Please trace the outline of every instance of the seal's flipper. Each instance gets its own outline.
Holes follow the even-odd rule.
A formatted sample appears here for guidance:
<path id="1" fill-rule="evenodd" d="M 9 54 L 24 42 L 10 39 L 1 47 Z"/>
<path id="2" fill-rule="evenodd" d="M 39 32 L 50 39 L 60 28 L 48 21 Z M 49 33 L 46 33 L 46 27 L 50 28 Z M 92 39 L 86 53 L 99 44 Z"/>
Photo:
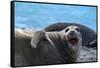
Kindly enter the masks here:
<path id="1" fill-rule="evenodd" d="M 33 35 L 31 41 L 31 45 L 34 49 L 35 47 L 36 49 L 37 45 L 41 39 L 45 38 L 45 32 L 46 34 L 45 30 L 38 30 L 40 31 L 36 31 Z"/>
<path id="2" fill-rule="evenodd" d="M 95 45 L 97 49 L 97 40 L 96 39 L 94 40 L 90 42 L 89 42 L 87 46 L 90 47 L 95 47 Z"/>

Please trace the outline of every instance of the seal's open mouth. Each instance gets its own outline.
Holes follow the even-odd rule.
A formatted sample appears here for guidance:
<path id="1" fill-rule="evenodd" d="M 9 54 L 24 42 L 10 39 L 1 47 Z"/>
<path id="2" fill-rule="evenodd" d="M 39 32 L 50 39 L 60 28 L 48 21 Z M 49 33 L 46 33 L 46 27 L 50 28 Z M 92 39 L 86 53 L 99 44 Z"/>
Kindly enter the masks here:
<path id="1" fill-rule="evenodd" d="M 70 44 L 74 44 L 78 43 L 78 38 L 72 38 L 68 39 L 68 40 Z"/>

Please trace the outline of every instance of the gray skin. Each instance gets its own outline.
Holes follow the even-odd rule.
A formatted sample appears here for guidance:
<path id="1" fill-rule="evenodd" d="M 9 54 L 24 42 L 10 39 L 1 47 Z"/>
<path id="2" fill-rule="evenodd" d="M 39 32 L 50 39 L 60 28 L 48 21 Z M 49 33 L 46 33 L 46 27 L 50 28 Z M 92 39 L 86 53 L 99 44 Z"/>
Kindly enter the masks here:
<path id="1" fill-rule="evenodd" d="M 74 25 L 79 27 L 80 29 L 80 31 L 82 35 L 82 46 L 84 46 L 92 48 L 97 48 L 97 37 L 96 32 L 95 32 L 91 29 L 83 25 L 74 23 L 57 23 L 53 24 L 45 28 L 46 31 L 59 31 L 67 27 L 67 26 Z"/>
<path id="2" fill-rule="evenodd" d="M 65 37 L 62 32 L 62 34 L 61 34 L 57 32 L 53 32 L 52 34 L 52 32 L 48 33 L 47 34 L 50 40 L 48 40 L 45 35 L 47 33 L 43 30 L 41 31 L 39 31 L 35 32 L 34 37 L 33 36 L 31 32 L 30 33 L 28 32 L 29 33 L 22 31 L 16 31 L 15 34 L 15 62 L 14 66 L 23 66 L 38 65 L 47 65 L 51 64 L 49 65 L 54 64 L 64 64 L 75 63 L 77 62 L 77 58 L 80 56 L 78 55 L 79 51 L 77 50 L 81 49 L 78 47 L 82 45 L 79 45 L 74 47 L 68 46 L 68 42 L 67 42 Z M 38 42 L 34 44 L 36 44 L 36 46 L 32 46 L 31 40 L 32 41 L 34 41 L 35 38 L 36 41 L 34 42 Z M 52 42 L 53 40 L 54 46 L 52 43 L 51 45 L 50 39 Z M 71 35 L 75 36 L 74 35 L 76 36 L 77 34 L 75 33 Z M 56 38 L 54 37 L 57 36 Z"/>
<path id="3" fill-rule="evenodd" d="M 21 34 L 21 32 L 15 32 L 15 46 L 14 50 L 15 48 L 14 59 L 13 58 L 12 62 L 15 62 L 13 66 L 24 66 L 39 65 L 54 64 L 61 64 L 66 63 L 64 58 L 66 58 L 66 54 L 65 54 L 66 52 L 61 50 L 60 52 L 64 53 L 63 54 L 63 56 L 61 56 L 55 47 L 51 46 L 49 42 L 45 39 L 44 38 L 39 42 L 43 42 L 36 47 L 38 48 L 33 48 L 30 43 L 32 38 L 32 33 L 28 31 L 28 34 L 27 32 L 23 32 L 23 30 Z M 57 23 L 52 25 L 51 25 L 46 28 L 45 29 L 46 32 L 53 31 L 59 31 L 65 28 L 70 25 L 75 25 L 79 27 L 80 29 L 80 31 L 82 35 L 82 46 L 93 47 L 97 47 L 97 42 L 96 33 L 94 31 L 87 27 L 79 24 L 69 23 Z M 42 45 L 45 44 L 49 44 L 48 46 L 46 45 Z M 73 62 L 67 62 L 70 63 L 74 63 L 75 61 Z M 65 48 L 64 50 L 66 50 Z M 58 48 L 59 50 L 59 47 Z M 59 59 L 61 60 L 58 60 Z"/>

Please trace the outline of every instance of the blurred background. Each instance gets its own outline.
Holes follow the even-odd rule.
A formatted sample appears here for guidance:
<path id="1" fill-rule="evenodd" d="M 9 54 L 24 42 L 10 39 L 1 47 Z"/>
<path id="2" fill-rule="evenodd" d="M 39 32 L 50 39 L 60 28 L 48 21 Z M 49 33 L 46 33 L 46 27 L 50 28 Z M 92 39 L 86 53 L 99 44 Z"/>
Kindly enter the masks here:
<path id="1" fill-rule="evenodd" d="M 90 28 L 95 31 L 96 31 L 96 7 L 92 6 L 84 6 L 80 5 L 82 6 L 76 5 L 67 5 L 51 4 L 35 3 L 20 2 L 16 2 L 15 5 L 15 27 L 16 29 L 19 28 L 31 29 L 35 30 L 42 29 L 46 27 L 51 24 L 59 22 L 74 23 L 78 23 L 86 26 Z"/>

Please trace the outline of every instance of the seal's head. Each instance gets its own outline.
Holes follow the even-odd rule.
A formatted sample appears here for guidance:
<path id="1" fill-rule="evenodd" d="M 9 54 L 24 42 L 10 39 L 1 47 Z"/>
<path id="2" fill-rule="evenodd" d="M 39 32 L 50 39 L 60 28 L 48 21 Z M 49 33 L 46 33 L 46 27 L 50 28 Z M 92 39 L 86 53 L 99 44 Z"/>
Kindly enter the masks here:
<path id="1" fill-rule="evenodd" d="M 67 27 L 63 30 L 64 36 L 64 41 L 66 41 L 68 45 L 69 51 L 70 49 L 69 53 L 70 53 L 72 58 L 76 58 L 75 61 L 76 62 L 78 62 L 80 57 L 80 49 L 82 45 L 82 38 L 80 30 L 80 28 L 76 26 L 72 25 Z"/>
<path id="2" fill-rule="evenodd" d="M 69 26 L 66 28 L 64 30 L 65 33 L 64 34 L 67 41 L 70 46 L 75 46 L 80 45 L 78 44 L 83 42 L 81 42 L 82 40 L 81 33 L 80 32 L 80 28 L 76 26 L 72 25 L 70 26 Z"/>

